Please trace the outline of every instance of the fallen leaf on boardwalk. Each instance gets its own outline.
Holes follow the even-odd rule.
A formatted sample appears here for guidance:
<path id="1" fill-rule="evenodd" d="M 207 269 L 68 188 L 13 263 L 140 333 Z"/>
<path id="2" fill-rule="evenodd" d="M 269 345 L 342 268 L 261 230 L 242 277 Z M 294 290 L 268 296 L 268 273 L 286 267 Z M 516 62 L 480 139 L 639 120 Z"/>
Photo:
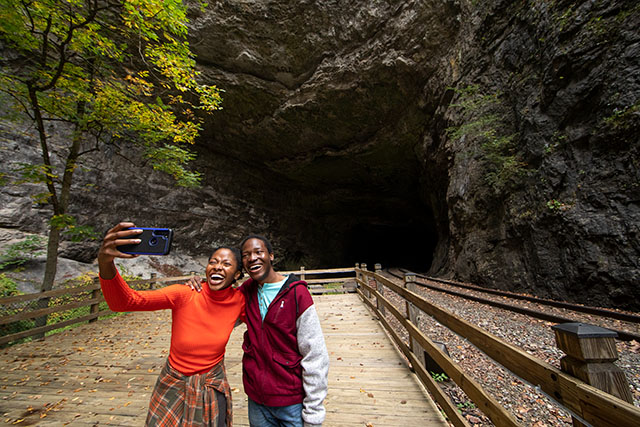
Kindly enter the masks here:
<path id="1" fill-rule="evenodd" d="M 375 396 L 371 393 L 367 393 L 367 395 L 369 398 L 373 398 Z"/>
<path id="2" fill-rule="evenodd" d="M 403 400 L 399 403 L 404 404 L 408 403 L 407 402 L 406 400 Z"/>
<path id="3" fill-rule="evenodd" d="M 151 368 L 150 367 L 147 371 L 150 373 L 153 373 L 155 371 Z"/>
<path id="4" fill-rule="evenodd" d="M 127 402 L 123 405 L 125 407 L 130 405 L 131 403 L 131 401 Z"/>
<path id="5" fill-rule="evenodd" d="M 367 423 L 366 426 L 367 427 L 373 427 L 375 426 L 371 423 Z"/>

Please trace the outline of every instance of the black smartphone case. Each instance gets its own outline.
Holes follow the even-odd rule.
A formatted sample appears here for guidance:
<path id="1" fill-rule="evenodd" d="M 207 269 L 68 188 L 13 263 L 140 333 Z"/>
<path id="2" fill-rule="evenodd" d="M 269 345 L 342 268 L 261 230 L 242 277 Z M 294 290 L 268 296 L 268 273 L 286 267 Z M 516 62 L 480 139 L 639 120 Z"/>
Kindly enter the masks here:
<path id="1" fill-rule="evenodd" d="M 141 240 L 140 244 L 122 245 L 117 247 L 119 251 L 129 254 L 150 255 L 166 255 L 170 252 L 173 234 L 173 230 L 166 228 L 144 228 L 136 227 L 136 229 L 143 229 L 142 233 L 136 236 L 132 236 L 129 238 L 136 238 Z"/>

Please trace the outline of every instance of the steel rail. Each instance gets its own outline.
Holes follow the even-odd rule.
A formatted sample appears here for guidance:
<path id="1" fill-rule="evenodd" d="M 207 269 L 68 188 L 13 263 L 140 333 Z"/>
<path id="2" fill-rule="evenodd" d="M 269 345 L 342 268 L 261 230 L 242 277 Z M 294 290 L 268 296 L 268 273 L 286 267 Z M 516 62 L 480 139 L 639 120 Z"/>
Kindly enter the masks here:
<path id="1" fill-rule="evenodd" d="M 543 320 L 559 323 L 572 323 L 577 320 L 566 317 L 543 312 L 513 305 L 492 300 L 447 289 L 426 283 L 416 282 L 419 286 L 467 299 L 515 312 Z M 633 340 L 640 341 L 640 334 L 606 327 L 608 329 L 617 333 L 619 340 L 626 341 L 631 341 Z M 388 273 L 397 278 L 404 279 L 390 270 L 387 270 Z M 423 275 L 415 274 L 416 277 L 426 278 Z"/>
<path id="2" fill-rule="evenodd" d="M 551 300 L 532 296 L 519 294 L 511 292 L 483 287 L 424 275 L 417 273 L 413 273 L 418 277 L 428 280 L 466 289 L 502 296 L 506 296 L 515 299 L 519 299 L 560 308 L 606 317 L 614 319 L 626 321 L 632 323 L 640 323 L 640 315 L 620 312 L 614 310 L 603 308 L 583 305 L 560 301 Z M 409 271 L 404 269 L 399 268 L 403 273 Z"/>

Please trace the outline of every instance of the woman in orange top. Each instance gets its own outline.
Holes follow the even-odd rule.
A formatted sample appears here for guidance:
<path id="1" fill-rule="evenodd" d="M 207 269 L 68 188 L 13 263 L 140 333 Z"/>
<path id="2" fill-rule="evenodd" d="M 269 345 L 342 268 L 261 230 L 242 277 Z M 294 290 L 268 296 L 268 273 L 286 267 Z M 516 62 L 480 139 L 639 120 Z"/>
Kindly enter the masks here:
<path id="1" fill-rule="evenodd" d="M 171 345 L 168 360 L 159 377 L 152 395 L 146 425 L 151 426 L 210 426 L 214 427 L 231 426 L 231 396 L 223 363 L 226 344 L 238 319 L 245 321 L 245 301 L 243 295 L 230 286 L 243 275 L 240 253 L 234 248 L 222 247 L 215 250 L 208 261 L 202 293 L 193 293 L 188 286 L 174 285 L 157 290 L 145 291 L 133 291 L 118 273 L 114 263 L 115 258 L 133 258 L 137 256 L 120 252 L 116 246 L 140 243 L 135 237 L 142 230 L 131 229 L 135 224 L 124 222 L 117 225 L 107 232 L 98 255 L 101 288 L 106 301 L 113 311 L 148 311 L 164 309 L 172 309 Z"/>

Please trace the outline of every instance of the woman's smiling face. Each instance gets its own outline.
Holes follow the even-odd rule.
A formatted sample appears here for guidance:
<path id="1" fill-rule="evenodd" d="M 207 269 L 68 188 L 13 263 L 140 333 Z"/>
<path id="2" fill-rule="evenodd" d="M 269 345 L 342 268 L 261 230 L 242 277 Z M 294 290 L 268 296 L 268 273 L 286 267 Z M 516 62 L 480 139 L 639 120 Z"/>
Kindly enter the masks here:
<path id="1" fill-rule="evenodd" d="M 226 289 L 236 280 L 240 277 L 240 267 L 232 251 L 226 248 L 220 248 L 213 253 L 210 258 L 206 270 L 206 280 L 210 290 L 215 291 Z"/>

